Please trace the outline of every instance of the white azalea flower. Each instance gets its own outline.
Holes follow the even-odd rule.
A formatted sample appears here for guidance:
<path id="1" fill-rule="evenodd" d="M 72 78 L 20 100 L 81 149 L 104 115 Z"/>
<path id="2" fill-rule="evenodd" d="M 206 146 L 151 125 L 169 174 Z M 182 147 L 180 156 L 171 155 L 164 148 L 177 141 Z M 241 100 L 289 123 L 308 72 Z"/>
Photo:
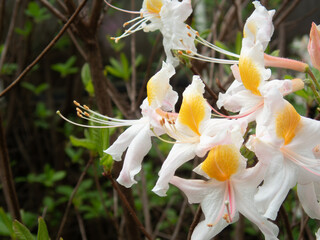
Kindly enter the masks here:
<path id="1" fill-rule="evenodd" d="M 153 190 L 156 193 L 161 196 L 165 196 L 169 186 L 168 183 L 174 174 L 177 168 L 186 162 L 192 159 L 196 156 L 202 157 L 214 146 L 222 143 L 226 141 L 226 137 L 233 131 L 240 131 L 244 133 L 246 126 L 246 122 L 233 120 L 221 119 L 210 119 L 210 108 L 203 96 L 204 90 L 204 85 L 198 75 L 193 77 L 192 84 L 187 87 L 183 94 L 183 101 L 177 118 L 174 125 L 166 123 L 164 126 L 167 128 L 167 134 L 176 140 L 169 154 L 163 164 L 159 173 L 159 178 Z"/>
<path id="2" fill-rule="evenodd" d="M 196 172 L 209 179 L 208 181 L 200 180 L 187 180 L 175 176 L 169 181 L 183 191 L 186 195 L 190 203 L 200 203 L 203 212 L 205 216 L 205 220 L 199 223 L 194 230 L 191 239 L 196 240 L 208 240 L 214 237 L 228 225 L 237 221 L 239 212 L 256 224 L 263 233 L 266 239 L 277 239 L 278 230 L 277 226 L 261 216 L 255 207 L 253 198 L 258 186 L 263 179 L 264 167 L 260 162 L 253 168 L 246 169 L 246 159 L 240 154 L 239 150 L 243 141 L 240 133 L 238 136 L 233 136 L 227 144 L 223 145 L 217 145 L 211 149 L 206 160 L 195 169 Z"/>
<path id="3" fill-rule="evenodd" d="M 99 128 L 111 128 L 116 127 L 129 126 L 108 149 L 105 150 L 105 153 L 110 154 L 115 161 L 120 161 L 124 152 L 127 149 L 126 155 L 124 159 L 123 167 L 117 180 L 122 185 L 126 187 L 130 187 L 136 182 L 134 176 L 141 171 L 141 164 L 144 157 L 149 151 L 151 147 L 151 137 L 155 135 L 162 135 L 165 131 L 162 126 L 163 118 L 174 119 L 176 114 L 165 112 L 168 111 L 174 111 L 174 106 L 178 99 L 178 94 L 174 91 L 169 83 L 170 78 L 175 74 L 175 69 L 171 64 L 163 62 L 162 69 L 153 76 L 149 81 L 147 85 L 147 97 L 143 102 L 140 108 L 141 108 L 142 118 L 135 120 L 126 120 L 111 118 L 100 114 L 91 110 L 86 106 L 82 106 L 78 103 L 75 104 L 83 110 L 77 109 L 79 117 L 101 124 L 103 126 L 90 126 L 73 123 L 79 126 Z M 70 121 L 62 116 L 65 120 Z"/>
<path id="4" fill-rule="evenodd" d="M 306 213 L 312 218 L 320 219 L 319 192 L 318 188 L 320 180 L 320 158 L 319 154 L 320 148 L 320 122 L 299 115 L 291 104 L 284 100 L 278 91 L 273 90 L 268 93 L 265 110 L 261 118 L 257 123 L 256 136 L 252 136 L 247 146 L 253 150 L 260 161 L 268 165 L 264 182 L 255 196 L 255 200 L 257 205 L 264 216 L 271 219 L 275 219 L 278 211 L 288 192 L 293 187 L 298 183 L 298 197 Z"/>

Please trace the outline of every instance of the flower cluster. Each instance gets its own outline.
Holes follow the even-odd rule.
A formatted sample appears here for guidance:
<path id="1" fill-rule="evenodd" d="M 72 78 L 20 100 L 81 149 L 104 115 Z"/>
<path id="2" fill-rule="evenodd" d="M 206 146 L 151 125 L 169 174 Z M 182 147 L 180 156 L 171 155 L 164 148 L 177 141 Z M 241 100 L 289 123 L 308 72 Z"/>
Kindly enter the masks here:
<path id="1" fill-rule="evenodd" d="M 125 187 L 131 187 L 136 181 L 134 176 L 140 172 L 143 159 L 152 147 L 151 138 L 155 137 L 173 144 L 172 148 L 158 173 L 159 177 L 152 191 L 161 196 L 165 196 L 170 184 L 174 185 L 184 192 L 190 203 L 200 203 L 205 219 L 196 226 L 191 239 L 211 239 L 228 225 L 236 221 L 240 213 L 257 225 L 267 239 L 277 239 L 278 227 L 270 221 L 275 219 L 282 204 L 290 189 L 297 185 L 298 197 L 306 213 L 312 218 L 320 219 L 319 191 L 320 177 L 320 122 L 299 115 L 295 108 L 283 97 L 304 88 L 304 82 L 298 78 L 287 80 L 272 79 L 270 66 L 292 69 L 303 72 L 309 71 L 307 64 L 297 61 L 270 56 L 264 53 L 272 36 L 274 29 L 272 21 L 275 10 L 268 11 L 257 1 L 253 2 L 255 9 L 244 25 L 241 51 L 239 55 L 224 50 L 204 40 L 198 33 L 185 23 L 192 11 L 190 0 L 144 0 L 140 16 L 125 24 L 135 23 L 119 37 L 113 38 L 117 41 L 141 29 L 145 32 L 159 30 L 163 36 L 163 43 L 167 59 L 162 65 L 161 70 L 150 79 L 147 85 L 147 97 L 141 105 L 141 118 L 136 120 L 122 120 L 103 116 L 78 103 L 78 114 L 92 121 L 96 120 L 108 127 L 129 126 L 106 151 L 116 161 L 120 161 L 125 150 L 124 164 L 117 181 Z M 235 80 L 225 93 L 220 93 L 217 105 L 237 115 L 225 116 L 212 107 L 204 97 L 205 85 L 199 76 L 195 75 L 190 85 L 184 90 L 182 102 L 179 112 L 175 113 L 175 105 L 179 97 L 170 84 L 170 79 L 175 73 L 175 68 L 179 63 L 179 56 L 173 55 L 174 50 L 185 56 L 211 62 L 234 64 L 231 68 Z M 185 163 L 197 157 L 205 159 L 193 170 L 204 178 L 198 179 L 184 179 L 174 175 L 176 170 Z M 314 66 L 319 69 L 320 29 L 313 23 L 310 40 L 309 51 Z M 212 58 L 198 54 L 195 42 L 201 43 L 217 51 L 237 58 L 238 60 L 228 60 Z M 256 155 L 256 162 L 250 166 L 239 151 L 244 148 L 250 149 Z M 250 135 L 248 125 L 255 121 L 255 133 Z M 164 134 L 168 135 L 172 141 L 162 139 Z M 213 117 L 212 111 L 219 113 L 219 117 Z"/>

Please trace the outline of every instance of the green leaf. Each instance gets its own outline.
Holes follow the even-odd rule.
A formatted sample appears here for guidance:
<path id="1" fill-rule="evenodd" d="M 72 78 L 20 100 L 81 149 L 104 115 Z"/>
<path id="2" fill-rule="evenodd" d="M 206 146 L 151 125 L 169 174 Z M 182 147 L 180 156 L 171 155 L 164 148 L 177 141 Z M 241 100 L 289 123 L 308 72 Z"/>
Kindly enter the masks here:
<path id="1" fill-rule="evenodd" d="M 73 67 L 73 65 L 76 61 L 76 57 L 75 56 L 71 56 L 65 63 L 58 63 L 51 65 L 51 69 L 56 71 L 60 73 L 63 78 L 67 76 L 67 75 L 74 74 L 78 72 L 78 68 L 77 67 Z"/>
<path id="2" fill-rule="evenodd" d="M 94 96 L 94 87 L 92 81 L 89 65 L 88 63 L 85 63 L 82 68 L 81 71 L 81 76 L 82 82 L 84 85 L 85 89 L 89 94 L 90 96 Z"/>
<path id="3" fill-rule="evenodd" d="M 4 228 L 3 230 L 2 228 L 2 232 L 6 233 L 6 234 L 11 236 L 12 238 L 14 234 L 14 232 L 12 226 L 12 222 L 11 220 L 4 211 L 3 208 L 0 207 L 0 222 L 3 224 Z"/>
<path id="4" fill-rule="evenodd" d="M 39 217 L 38 220 L 38 229 L 37 240 L 48 240 L 50 239 L 47 228 L 46 224 L 42 217 Z"/>
<path id="5" fill-rule="evenodd" d="M 41 8 L 36 2 L 32 1 L 33 2 L 29 2 L 28 6 L 25 12 L 25 14 L 31 17 L 38 23 L 49 18 L 50 18 L 50 14 L 49 14 L 47 9 L 45 8 Z"/>
<path id="6" fill-rule="evenodd" d="M 95 142 L 91 141 L 93 140 L 87 139 L 80 139 L 73 136 L 70 136 L 70 140 L 72 145 L 78 147 L 83 147 L 90 150 L 96 150 Z"/>
<path id="7" fill-rule="evenodd" d="M 15 28 L 15 32 L 18 34 L 23 35 L 21 36 L 27 37 L 31 32 L 33 26 L 32 25 L 31 21 L 26 21 L 25 25 L 23 29 L 21 28 Z"/>
<path id="8" fill-rule="evenodd" d="M 65 171 L 58 171 L 57 173 L 56 171 L 52 177 L 52 181 L 56 182 L 54 181 L 59 181 L 63 179 L 64 177 L 65 179 L 66 173 Z"/>
<path id="9" fill-rule="evenodd" d="M 34 239 L 30 231 L 22 224 L 18 221 L 16 219 L 13 223 L 13 228 L 15 233 L 18 240 L 34 240 Z"/>

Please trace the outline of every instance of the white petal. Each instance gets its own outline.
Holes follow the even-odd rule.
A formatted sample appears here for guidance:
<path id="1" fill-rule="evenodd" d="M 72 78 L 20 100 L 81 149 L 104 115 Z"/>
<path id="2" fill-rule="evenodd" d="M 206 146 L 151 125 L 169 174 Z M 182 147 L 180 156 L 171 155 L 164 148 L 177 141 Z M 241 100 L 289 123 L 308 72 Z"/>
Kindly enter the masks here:
<path id="1" fill-rule="evenodd" d="M 179 177 L 173 176 L 170 182 L 172 184 L 179 188 L 180 190 L 184 192 L 187 197 L 190 204 L 195 203 L 200 203 L 211 191 L 212 193 L 212 185 L 208 184 L 208 182 L 201 180 L 187 180 Z"/>
<path id="2" fill-rule="evenodd" d="M 314 183 L 312 181 L 311 183 L 305 184 L 299 184 L 297 185 L 297 189 L 299 200 L 303 207 L 303 208 L 308 215 L 310 217 L 314 219 L 320 219 L 320 206 L 316 195 Z"/>
<path id="3" fill-rule="evenodd" d="M 295 186 L 297 180 L 297 176 L 296 170 L 292 163 L 288 162 L 283 162 L 283 164 L 277 164 L 278 160 L 272 159 L 273 162 L 270 165 L 265 178 L 262 186 L 260 186 L 258 191 L 254 198 L 257 206 L 260 212 L 264 214 L 265 217 L 270 219 L 275 220 L 279 209 L 281 205 L 285 199 L 290 189 Z"/>
<path id="4" fill-rule="evenodd" d="M 144 124 L 137 124 L 133 125 L 124 131 L 110 147 L 104 151 L 106 153 L 112 156 L 113 159 L 117 161 L 120 161 L 123 153 L 127 148 L 136 135 L 141 131 L 141 129 L 145 127 L 145 123 L 142 122 L 144 122 L 141 118 L 141 122 Z"/>
<path id="5" fill-rule="evenodd" d="M 277 237 L 279 230 L 277 226 L 258 213 L 258 211 L 254 206 L 253 199 L 246 198 L 242 199 L 239 195 L 240 194 L 236 195 L 236 200 L 238 208 L 238 211 L 241 213 L 252 222 L 256 224 L 263 233 L 265 237 L 266 240 L 273 240 L 278 239 Z"/>
<path id="6" fill-rule="evenodd" d="M 199 223 L 194 230 L 192 234 L 191 240 L 209 240 L 211 239 L 219 233 L 227 226 L 230 224 L 223 219 L 222 219 L 214 226 L 210 227 L 208 226 L 206 221 L 205 220 Z"/>
<path id="7" fill-rule="evenodd" d="M 160 196 L 166 196 L 166 191 L 168 190 L 169 186 L 168 184 L 171 179 L 174 175 L 175 172 L 181 165 L 195 157 L 195 155 L 194 151 L 195 145 L 193 144 L 189 144 L 177 143 L 175 144 L 174 144 L 169 154 L 163 164 L 159 172 L 159 178 L 155 186 L 152 190 L 154 192 Z"/>
<path id="8" fill-rule="evenodd" d="M 139 131 L 129 146 L 128 150 L 125 157 L 122 169 L 119 176 L 117 180 L 120 184 L 128 188 L 133 184 L 137 182 L 133 179 L 135 175 L 140 172 L 141 168 L 141 164 L 144 157 L 149 151 L 151 148 L 151 137 L 152 133 L 147 125 Z"/>

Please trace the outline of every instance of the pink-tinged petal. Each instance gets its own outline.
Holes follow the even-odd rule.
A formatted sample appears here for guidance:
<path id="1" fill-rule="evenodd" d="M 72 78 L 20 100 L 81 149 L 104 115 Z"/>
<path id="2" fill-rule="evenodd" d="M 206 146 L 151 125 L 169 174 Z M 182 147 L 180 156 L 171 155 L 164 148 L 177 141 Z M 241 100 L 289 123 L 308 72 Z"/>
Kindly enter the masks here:
<path id="1" fill-rule="evenodd" d="M 166 196 L 166 191 L 168 190 L 169 186 L 169 182 L 174 175 L 175 172 L 181 165 L 195 157 L 195 144 L 175 143 L 177 144 L 174 144 L 169 154 L 163 164 L 159 172 L 159 177 L 155 186 L 152 190 L 154 192 L 160 196 Z"/>
<path id="2" fill-rule="evenodd" d="M 117 161 L 121 161 L 121 157 L 123 153 L 127 148 L 135 137 L 141 130 L 143 128 L 144 128 L 147 123 L 142 118 L 141 120 L 141 124 L 137 124 L 133 125 L 124 131 L 110 147 L 104 151 L 106 153 L 112 156 L 113 159 Z"/>
<path id="3" fill-rule="evenodd" d="M 316 194 L 315 190 L 315 186 L 313 182 L 311 182 L 307 184 L 298 184 L 297 186 L 297 190 L 300 203 L 301 203 L 304 210 L 308 215 L 310 217 L 314 219 L 320 219 L 320 207 Z"/>
<path id="4" fill-rule="evenodd" d="M 151 148 L 151 137 L 152 133 L 150 130 L 148 125 L 145 125 L 137 134 L 130 144 L 127 151 L 124 161 L 122 169 L 119 176 L 117 180 L 120 184 L 128 188 L 132 186 L 136 182 L 134 178 L 135 175 L 140 172 L 141 168 L 141 164 L 143 159 L 147 154 Z"/>
<path id="5" fill-rule="evenodd" d="M 270 219 L 275 220 L 279 209 L 281 205 L 285 199 L 290 189 L 296 185 L 297 179 L 297 174 L 295 166 L 290 162 L 286 161 L 282 163 L 277 159 L 272 159 L 265 177 L 263 185 L 259 187 L 257 194 L 254 197 L 255 202 L 258 209 L 265 217 Z"/>
<path id="6" fill-rule="evenodd" d="M 179 177 L 173 176 L 170 181 L 170 183 L 174 185 L 184 192 L 187 197 L 190 204 L 196 203 L 200 203 L 208 194 L 212 192 L 212 190 L 213 186 L 207 181 L 199 180 L 187 180 Z"/>
<path id="7" fill-rule="evenodd" d="M 310 33 L 310 37 L 308 47 L 308 51 L 311 58 L 312 65 L 319 70 L 320 70 L 320 26 L 317 26 L 313 21 Z"/>
<path id="8" fill-rule="evenodd" d="M 243 197 L 238 195 L 242 193 L 237 192 L 236 198 L 238 211 L 242 214 L 252 222 L 258 226 L 261 231 L 264 235 L 266 240 L 274 240 L 278 239 L 277 236 L 279 232 L 279 230 L 277 226 L 271 222 L 261 215 L 255 207 L 254 203 L 252 198 Z"/>
<path id="9" fill-rule="evenodd" d="M 221 219 L 217 224 L 211 227 L 207 225 L 207 223 L 205 220 L 199 223 L 194 230 L 191 237 L 191 240 L 209 240 L 211 239 L 222 231 L 225 227 L 229 225 L 224 219 Z M 238 216 L 235 217 L 235 218 L 236 219 Z"/>

